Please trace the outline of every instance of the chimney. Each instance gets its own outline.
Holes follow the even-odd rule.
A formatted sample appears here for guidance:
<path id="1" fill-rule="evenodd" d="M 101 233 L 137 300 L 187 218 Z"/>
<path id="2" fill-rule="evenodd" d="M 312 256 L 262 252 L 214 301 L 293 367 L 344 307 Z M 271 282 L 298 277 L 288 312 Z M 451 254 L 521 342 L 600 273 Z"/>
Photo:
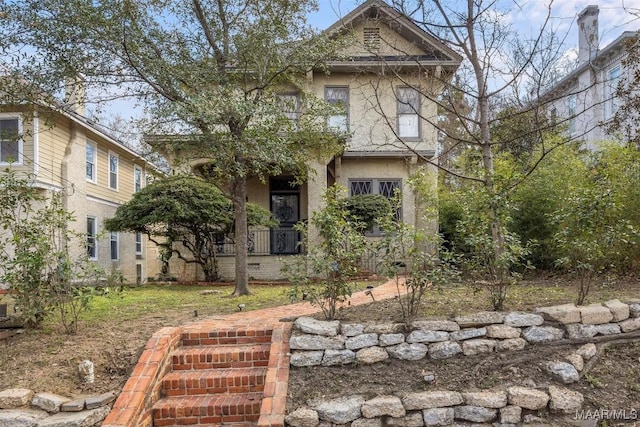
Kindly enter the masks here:
<path id="1" fill-rule="evenodd" d="M 579 35 L 579 42 L 578 61 L 579 65 L 583 64 L 594 58 L 599 48 L 598 35 L 598 16 L 599 10 L 597 5 L 589 5 L 579 14 L 577 20 Z"/>
<path id="2" fill-rule="evenodd" d="M 67 77 L 65 80 L 65 96 L 64 103 L 67 110 L 84 117 L 86 113 L 86 90 L 83 75 L 78 75 L 75 77 Z"/>

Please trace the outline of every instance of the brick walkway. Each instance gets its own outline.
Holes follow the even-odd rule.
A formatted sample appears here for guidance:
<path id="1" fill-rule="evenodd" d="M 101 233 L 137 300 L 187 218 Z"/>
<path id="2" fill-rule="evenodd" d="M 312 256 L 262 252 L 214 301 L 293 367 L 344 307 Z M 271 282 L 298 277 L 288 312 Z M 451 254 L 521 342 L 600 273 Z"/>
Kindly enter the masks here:
<path id="1" fill-rule="evenodd" d="M 252 324 L 263 326 L 267 323 L 278 322 L 282 319 L 292 318 L 297 317 L 314 314 L 320 311 L 319 307 L 314 306 L 307 302 L 298 303 L 257 310 L 243 312 L 239 312 L 228 315 L 210 317 L 194 322 L 194 324 L 207 323 L 213 321 L 219 325 L 221 321 L 225 321 L 231 324 L 236 323 L 243 325 Z M 395 298 L 398 294 L 398 289 L 395 280 L 390 280 L 383 284 L 373 288 L 371 292 L 376 301 L 381 300 Z M 372 302 L 372 297 L 366 294 L 367 290 L 354 293 L 342 306 L 354 306 Z M 400 278 L 400 284 L 404 284 L 404 279 Z M 401 292 L 405 293 L 403 287 Z"/>

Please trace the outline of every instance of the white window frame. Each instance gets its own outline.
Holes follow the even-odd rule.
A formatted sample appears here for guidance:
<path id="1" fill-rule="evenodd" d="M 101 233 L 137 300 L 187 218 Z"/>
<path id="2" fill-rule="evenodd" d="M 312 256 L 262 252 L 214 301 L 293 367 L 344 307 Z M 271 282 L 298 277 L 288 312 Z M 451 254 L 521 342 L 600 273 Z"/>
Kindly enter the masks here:
<path id="1" fill-rule="evenodd" d="M 22 165 L 24 160 L 23 151 L 24 147 L 23 134 L 23 123 L 22 114 L 18 113 L 0 113 L 0 120 L 17 120 L 18 137 L 17 141 L 18 145 L 18 158 L 13 161 L 13 164 Z M 2 142 L 0 134 L 0 165 L 7 165 L 11 162 L 1 161 L 2 155 L 1 149 Z"/>
<path id="2" fill-rule="evenodd" d="M 114 231 L 110 232 L 110 257 L 111 261 L 118 261 L 120 252 L 119 249 L 119 233 L 117 232 L 112 232 Z M 115 258 L 114 255 L 114 251 L 115 253 Z"/>
<path id="3" fill-rule="evenodd" d="M 92 167 L 92 176 L 91 178 L 86 174 L 87 181 L 92 183 L 97 184 L 97 178 L 98 172 L 97 174 L 98 165 L 97 161 L 98 157 L 98 149 L 96 144 L 90 141 L 86 142 L 85 152 L 86 164 L 85 168 L 86 170 L 90 163 Z M 89 147 L 92 147 L 93 151 L 93 157 L 91 163 L 88 158 L 87 153 Z"/>
<path id="4" fill-rule="evenodd" d="M 141 167 L 137 165 L 134 165 L 134 178 L 133 176 L 134 185 L 133 192 L 136 193 L 140 191 L 143 187 L 142 185 L 143 177 L 143 171 Z"/>
<path id="5" fill-rule="evenodd" d="M 619 107 L 619 101 L 616 95 L 618 84 L 622 76 L 622 69 L 621 64 L 617 64 L 607 69 L 605 79 L 606 77 L 605 86 L 605 104 L 604 119 L 607 120 L 613 118 Z"/>
<path id="6" fill-rule="evenodd" d="M 409 140 L 416 140 L 420 139 L 422 134 L 421 129 L 421 120 L 420 116 L 421 106 L 421 102 L 420 91 L 412 87 L 406 86 L 398 86 L 396 90 L 397 132 L 399 138 Z M 416 96 L 418 104 L 414 106 L 409 103 L 402 100 L 400 92 L 405 91 L 406 90 L 412 92 Z M 415 122 L 415 132 L 409 133 L 404 133 L 407 126 L 403 123 L 409 120 Z"/>
<path id="7" fill-rule="evenodd" d="M 98 245 L 97 234 L 98 230 L 97 219 L 95 216 L 87 216 L 87 255 L 89 260 L 98 260 Z M 89 223 L 90 219 L 92 222 L 92 226 L 90 231 L 89 229 Z M 90 251 L 90 247 L 94 248 Z"/>
<path id="8" fill-rule="evenodd" d="M 119 155 L 113 152 L 109 151 L 108 156 L 108 187 L 113 190 L 118 191 L 119 185 Z M 116 161 L 115 166 L 115 173 L 112 169 L 112 158 L 115 158 Z M 112 177 L 115 176 L 115 188 L 112 184 Z"/>
<path id="9" fill-rule="evenodd" d="M 341 132 L 349 132 L 350 128 L 350 117 L 349 113 L 350 105 L 350 90 L 348 86 L 343 86 L 338 85 L 334 86 L 325 86 L 324 91 L 324 97 L 326 102 L 332 105 L 339 104 L 341 101 L 330 100 L 327 93 L 331 90 L 342 90 L 346 92 L 346 98 L 343 104 L 344 108 L 344 112 L 340 114 L 333 114 L 327 118 L 327 125 L 329 129 Z"/>
<path id="10" fill-rule="evenodd" d="M 140 232 L 136 232 L 135 235 L 135 254 L 138 255 L 142 255 L 143 251 L 143 240 L 142 233 Z"/>

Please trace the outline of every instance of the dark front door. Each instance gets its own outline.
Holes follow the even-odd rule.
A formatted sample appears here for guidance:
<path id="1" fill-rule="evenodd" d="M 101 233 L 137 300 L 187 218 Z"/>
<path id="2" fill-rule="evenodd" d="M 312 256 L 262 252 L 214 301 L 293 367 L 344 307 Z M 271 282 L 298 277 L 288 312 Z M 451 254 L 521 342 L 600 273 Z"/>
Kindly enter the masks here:
<path id="1" fill-rule="evenodd" d="M 271 194 L 271 211 L 274 216 L 280 223 L 278 227 L 271 230 L 271 254 L 293 254 L 299 252 L 298 241 L 299 243 L 299 232 L 292 227 L 299 221 L 299 194 Z"/>

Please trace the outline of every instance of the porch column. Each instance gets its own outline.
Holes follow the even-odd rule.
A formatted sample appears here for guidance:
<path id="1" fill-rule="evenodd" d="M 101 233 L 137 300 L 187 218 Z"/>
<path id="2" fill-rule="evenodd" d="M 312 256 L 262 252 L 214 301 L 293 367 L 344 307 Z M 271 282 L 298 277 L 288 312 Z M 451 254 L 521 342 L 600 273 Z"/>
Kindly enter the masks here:
<path id="1" fill-rule="evenodd" d="M 319 242 L 320 238 L 318 233 L 311 223 L 314 211 L 317 211 L 323 207 L 323 196 L 327 188 L 327 165 L 325 161 L 311 160 L 309 167 L 310 170 L 307 185 L 307 217 L 309 220 L 309 240 L 308 245 L 311 247 Z"/>

